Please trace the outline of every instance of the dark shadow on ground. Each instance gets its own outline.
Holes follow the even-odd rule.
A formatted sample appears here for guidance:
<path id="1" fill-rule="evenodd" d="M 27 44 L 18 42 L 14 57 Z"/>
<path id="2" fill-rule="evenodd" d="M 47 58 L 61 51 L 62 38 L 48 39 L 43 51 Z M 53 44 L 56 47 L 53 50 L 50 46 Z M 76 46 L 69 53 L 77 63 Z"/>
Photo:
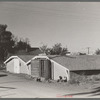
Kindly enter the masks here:
<path id="1" fill-rule="evenodd" d="M 0 78 L 1 77 L 9 76 L 7 74 L 0 74 Z"/>
<path id="2" fill-rule="evenodd" d="M 27 81 L 8 81 L 6 82 L 0 82 L 0 84 L 11 83 L 22 82 L 29 82 Z"/>
<path id="3" fill-rule="evenodd" d="M 95 96 L 100 95 L 100 87 L 95 87 L 97 88 L 93 88 L 93 90 L 89 92 L 76 93 L 70 94 L 66 94 L 62 96 L 66 96 L 73 95 L 71 96 L 80 95 L 84 95 L 89 94 L 91 96 Z"/>
<path id="4" fill-rule="evenodd" d="M 1 95 L 0 98 L 7 96 L 14 95 L 16 94 L 14 93 L 11 94 Z"/>
<path id="5" fill-rule="evenodd" d="M 17 88 L 10 87 L 6 87 L 0 86 L 0 88 L 11 89 L 15 89 Z"/>

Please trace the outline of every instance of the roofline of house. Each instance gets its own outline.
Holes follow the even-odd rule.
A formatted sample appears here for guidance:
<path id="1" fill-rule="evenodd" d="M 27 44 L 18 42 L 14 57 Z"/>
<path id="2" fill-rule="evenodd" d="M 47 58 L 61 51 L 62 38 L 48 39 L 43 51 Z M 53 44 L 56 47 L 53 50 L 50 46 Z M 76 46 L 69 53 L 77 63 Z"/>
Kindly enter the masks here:
<path id="1" fill-rule="evenodd" d="M 56 63 L 60 65 L 65 68 L 65 69 L 69 71 L 69 69 L 55 61 L 51 59 L 51 61 Z"/>
<path id="2" fill-rule="evenodd" d="M 23 63 L 24 61 L 24 64 L 28 65 L 31 61 L 32 60 L 34 60 L 38 58 L 44 58 L 50 60 L 50 58 L 46 56 L 42 56 L 44 55 L 40 56 L 37 56 L 33 57 L 33 58 L 27 62 L 26 62 L 19 57 L 17 56 L 12 56 L 10 57 L 5 61 L 4 62 L 5 65 L 9 60 L 13 58 L 17 58 L 21 60 Z M 68 70 L 69 70 L 69 69 L 55 61 L 51 59 L 52 61 L 57 63 L 62 66 Z"/>
<path id="3" fill-rule="evenodd" d="M 32 60 L 36 59 L 37 58 L 45 58 L 49 60 L 50 60 L 50 58 L 46 56 L 36 56 L 34 57 L 30 60 L 27 62 L 26 63 L 27 66 L 31 61 Z M 55 62 L 68 70 L 69 70 L 69 69 L 55 61 L 51 59 L 54 63 Z"/>
<path id="4" fill-rule="evenodd" d="M 38 47 L 41 52 L 42 52 L 41 47 Z"/>
<path id="5" fill-rule="evenodd" d="M 17 56 L 12 56 L 10 57 L 5 61 L 4 62 L 5 65 L 10 59 L 14 58 L 18 58 L 19 59 L 24 63 L 27 63 L 19 57 Z"/>
<path id="6" fill-rule="evenodd" d="M 31 59 L 27 62 L 26 63 L 27 66 L 31 61 L 32 60 L 39 58 L 43 58 L 50 59 L 46 56 L 42 56 L 44 55 L 40 56 L 38 56 L 40 55 L 36 56 Z"/>

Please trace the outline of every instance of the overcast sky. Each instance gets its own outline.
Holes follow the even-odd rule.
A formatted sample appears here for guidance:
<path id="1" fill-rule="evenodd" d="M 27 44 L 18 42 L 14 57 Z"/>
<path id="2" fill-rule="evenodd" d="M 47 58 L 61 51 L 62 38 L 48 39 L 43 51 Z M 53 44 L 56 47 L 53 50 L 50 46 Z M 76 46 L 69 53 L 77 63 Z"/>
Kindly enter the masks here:
<path id="1" fill-rule="evenodd" d="M 48 45 L 48 47 L 50 47 L 56 43 L 62 43 L 63 46 L 67 46 L 69 50 L 69 51 L 73 52 L 82 51 L 87 52 L 87 47 L 91 47 L 90 50 L 93 51 L 100 47 L 100 2 L 61 2 L 63 3 L 59 2 L 0 2 L 0 24 L 7 24 L 8 26 L 7 30 L 11 31 L 14 35 L 20 37 L 29 38 L 30 42 L 31 45 L 37 47 L 42 45 L 43 43 Z"/>

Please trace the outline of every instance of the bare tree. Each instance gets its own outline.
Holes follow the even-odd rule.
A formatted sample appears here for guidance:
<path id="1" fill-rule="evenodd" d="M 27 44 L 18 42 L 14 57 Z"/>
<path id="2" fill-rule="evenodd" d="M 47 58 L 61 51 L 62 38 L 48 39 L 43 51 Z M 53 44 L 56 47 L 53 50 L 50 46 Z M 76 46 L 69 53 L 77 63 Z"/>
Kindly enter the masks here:
<path id="1" fill-rule="evenodd" d="M 43 44 L 40 48 L 43 53 L 46 53 L 47 51 L 47 45 Z"/>

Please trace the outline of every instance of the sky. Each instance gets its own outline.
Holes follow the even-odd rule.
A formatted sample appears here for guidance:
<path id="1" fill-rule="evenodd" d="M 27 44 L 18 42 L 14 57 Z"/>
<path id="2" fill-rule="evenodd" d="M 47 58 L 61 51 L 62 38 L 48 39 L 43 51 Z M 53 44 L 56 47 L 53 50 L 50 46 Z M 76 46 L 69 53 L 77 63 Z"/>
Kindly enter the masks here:
<path id="1" fill-rule="evenodd" d="M 90 47 L 90 52 L 94 52 L 96 49 L 100 48 L 100 2 L 0 2 L 0 24 L 6 24 L 8 25 L 7 30 L 12 32 L 15 36 L 26 38 L 29 38 L 31 46 L 36 47 L 38 47 L 44 44 L 48 45 L 48 47 L 52 47 L 53 45 L 57 43 L 61 43 L 63 47 L 67 46 L 68 50 L 71 52 L 87 52 L 87 47 Z"/>

